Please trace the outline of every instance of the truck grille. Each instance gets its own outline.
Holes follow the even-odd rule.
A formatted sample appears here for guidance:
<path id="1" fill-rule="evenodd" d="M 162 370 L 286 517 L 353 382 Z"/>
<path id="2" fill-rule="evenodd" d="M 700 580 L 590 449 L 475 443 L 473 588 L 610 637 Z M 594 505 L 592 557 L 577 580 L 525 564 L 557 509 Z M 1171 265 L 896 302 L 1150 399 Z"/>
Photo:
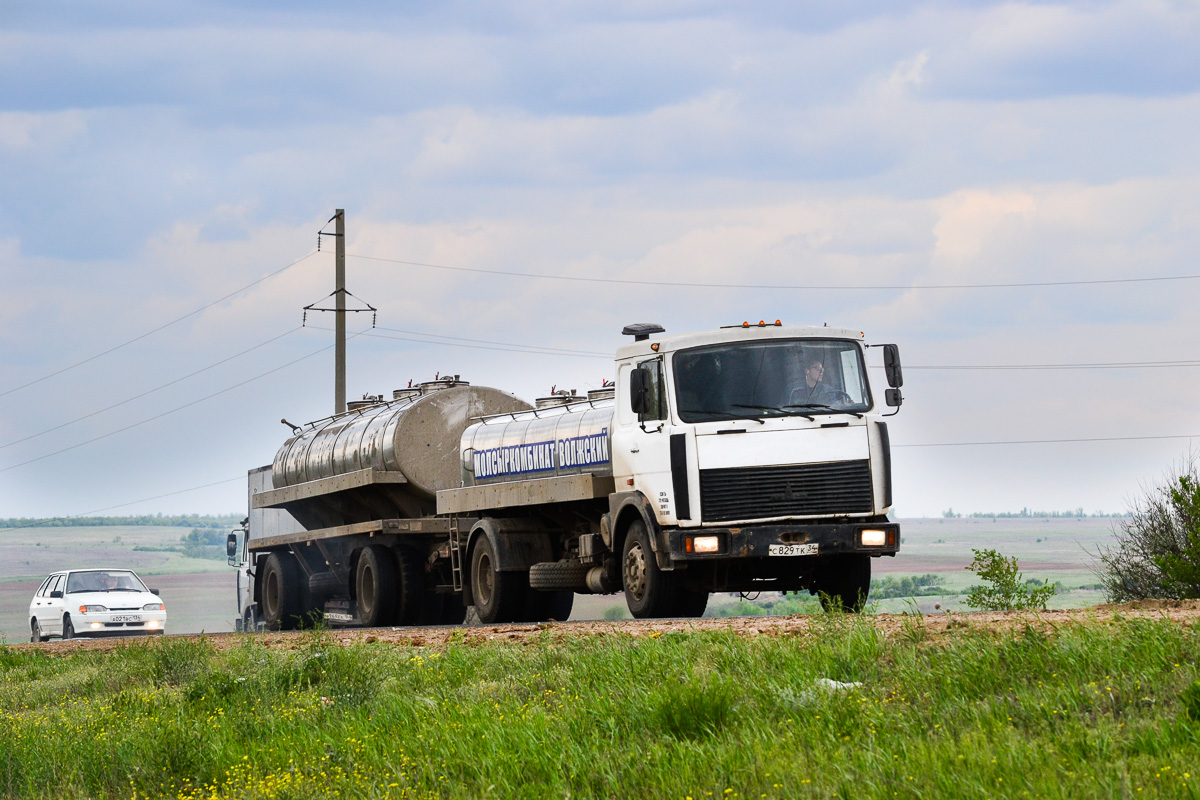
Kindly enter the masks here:
<path id="1" fill-rule="evenodd" d="M 765 467 L 700 470 L 702 520 L 709 522 L 789 516 L 827 516 L 872 512 L 872 484 L 868 460 Z"/>

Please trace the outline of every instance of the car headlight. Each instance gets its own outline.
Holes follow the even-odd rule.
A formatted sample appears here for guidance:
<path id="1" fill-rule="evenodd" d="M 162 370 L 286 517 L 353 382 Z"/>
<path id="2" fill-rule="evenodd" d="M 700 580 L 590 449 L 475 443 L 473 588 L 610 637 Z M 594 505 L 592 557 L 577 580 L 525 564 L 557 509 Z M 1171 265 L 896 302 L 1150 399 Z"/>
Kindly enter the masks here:
<path id="1" fill-rule="evenodd" d="M 79 608 L 80 613 L 108 612 L 107 606 L 100 605 L 81 605 Z"/>
<path id="2" fill-rule="evenodd" d="M 151 611 L 156 611 L 165 610 L 165 607 L 163 603 L 149 603 L 144 606 L 142 610 Z"/>

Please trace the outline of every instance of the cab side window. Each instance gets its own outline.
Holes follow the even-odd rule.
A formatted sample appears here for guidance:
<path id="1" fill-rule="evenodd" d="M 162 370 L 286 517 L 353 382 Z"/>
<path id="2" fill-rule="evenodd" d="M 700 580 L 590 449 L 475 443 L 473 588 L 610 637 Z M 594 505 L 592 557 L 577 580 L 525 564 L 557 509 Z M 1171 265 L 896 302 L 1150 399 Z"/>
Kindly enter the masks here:
<path id="1" fill-rule="evenodd" d="M 642 416 L 643 421 L 660 420 L 666 419 L 666 398 L 662 359 L 659 358 L 642 362 L 638 366 L 646 371 L 649 377 L 648 384 L 649 394 L 647 411 Z"/>

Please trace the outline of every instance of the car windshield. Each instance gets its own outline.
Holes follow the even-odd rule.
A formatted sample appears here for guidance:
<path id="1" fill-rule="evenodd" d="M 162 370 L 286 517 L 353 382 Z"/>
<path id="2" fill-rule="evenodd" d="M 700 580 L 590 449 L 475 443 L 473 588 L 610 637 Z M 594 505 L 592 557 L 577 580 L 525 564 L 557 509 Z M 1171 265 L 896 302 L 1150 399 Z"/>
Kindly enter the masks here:
<path id="1" fill-rule="evenodd" d="M 123 591 L 128 592 L 142 592 L 147 591 L 144 585 L 132 572 L 121 570 L 93 570 L 95 571 L 75 572 L 70 574 L 67 584 L 66 593 Z"/>
<path id="2" fill-rule="evenodd" d="M 842 340 L 799 339 L 764 341 L 703 347 L 678 352 L 673 359 L 677 409 L 681 420 L 690 423 L 746 417 L 812 416 L 817 414 L 858 413 L 869 410 L 871 403 L 860 347 L 854 342 Z"/>

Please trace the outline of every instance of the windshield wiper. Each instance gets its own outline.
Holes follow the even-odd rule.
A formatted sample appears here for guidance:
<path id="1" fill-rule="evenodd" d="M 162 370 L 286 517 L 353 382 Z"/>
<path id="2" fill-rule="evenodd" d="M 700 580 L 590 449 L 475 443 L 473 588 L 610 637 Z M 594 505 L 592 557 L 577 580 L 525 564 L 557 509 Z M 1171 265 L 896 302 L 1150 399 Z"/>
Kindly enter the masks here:
<path id="1" fill-rule="evenodd" d="M 782 408 L 807 408 L 827 410 L 836 413 L 849 414 L 861 419 L 863 414 L 847 409 L 840 409 L 826 404 L 810 403 L 804 404 L 787 405 Z"/>
<path id="2" fill-rule="evenodd" d="M 722 419 L 731 420 L 749 420 L 758 422 L 760 424 L 766 424 L 761 418 L 755 416 L 732 414 L 727 411 L 721 410 L 695 409 L 686 409 L 680 413 L 696 413 L 714 415 L 718 416 Z M 735 405 L 734 407 L 755 408 L 761 408 L 756 406 L 739 406 Z"/>
<path id="3" fill-rule="evenodd" d="M 749 405 L 733 404 L 734 407 L 745 408 L 757 408 L 777 412 L 785 416 L 798 416 L 803 417 L 812 422 L 814 418 L 810 415 L 802 412 L 794 411 L 789 411 L 790 406 L 779 407 L 763 405 Z"/>

